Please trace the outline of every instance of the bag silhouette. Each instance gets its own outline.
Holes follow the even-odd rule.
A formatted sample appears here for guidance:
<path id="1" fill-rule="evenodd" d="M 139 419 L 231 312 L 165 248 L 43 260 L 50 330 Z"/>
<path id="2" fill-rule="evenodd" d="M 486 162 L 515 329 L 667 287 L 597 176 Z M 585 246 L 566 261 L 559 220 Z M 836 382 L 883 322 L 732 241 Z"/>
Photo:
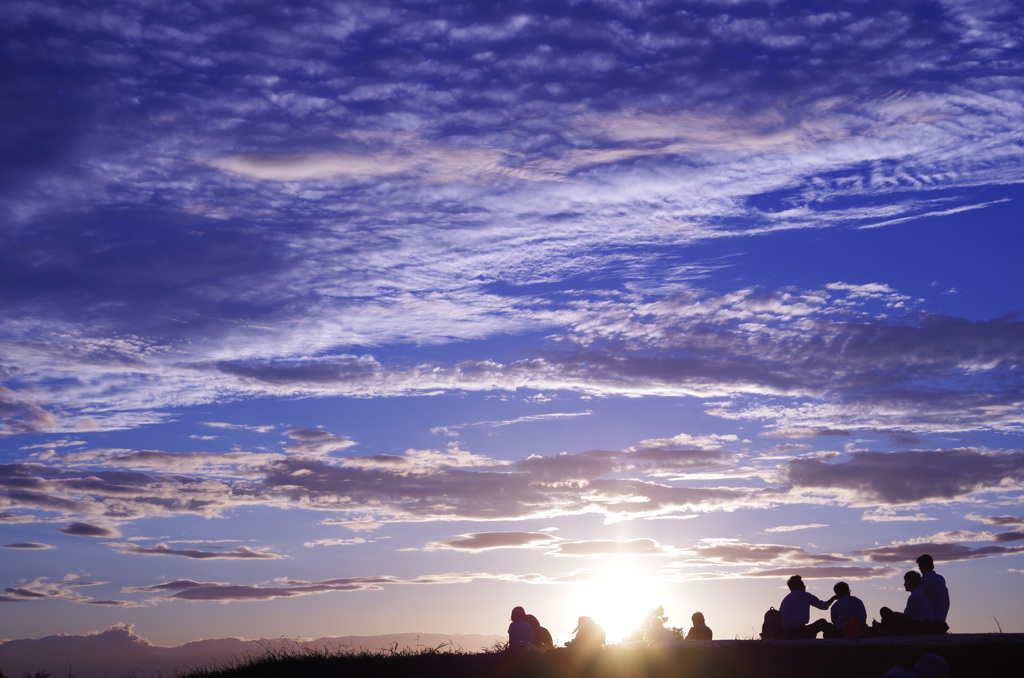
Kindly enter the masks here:
<path id="1" fill-rule="evenodd" d="M 765 612 L 760 638 L 764 640 L 776 639 L 780 639 L 784 637 L 784 632 L 782 624 L 782 616 L 780 611 L 773 607 Z"/>

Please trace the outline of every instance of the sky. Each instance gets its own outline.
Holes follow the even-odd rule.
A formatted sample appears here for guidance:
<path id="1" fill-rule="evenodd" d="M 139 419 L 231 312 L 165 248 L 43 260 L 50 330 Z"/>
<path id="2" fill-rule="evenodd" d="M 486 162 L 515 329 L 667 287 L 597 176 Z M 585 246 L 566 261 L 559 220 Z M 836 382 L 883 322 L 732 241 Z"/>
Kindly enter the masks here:
<path id="1" fill-rule="evenodd" d="M 953 632 L 1024 632 L 1024 268 L 1020 264 L 1024 167 L 1024 15 L 1011 0 L 436 2 L 6 1 L 0 21 L 0 639 L 131 629 L 153 643 L 412 632 L 504 634 L 512 606 L 525 605 L 564 643 L 581 615 L 592 616 L 617 641 L 660 604 L 678 628 L 700 609 L 718 638 L 753 638 L 794 572 L 822 599 L 845 580 L 870 611 L 904 605 L 902 574 L 929 552 L 951 588 Z"/>

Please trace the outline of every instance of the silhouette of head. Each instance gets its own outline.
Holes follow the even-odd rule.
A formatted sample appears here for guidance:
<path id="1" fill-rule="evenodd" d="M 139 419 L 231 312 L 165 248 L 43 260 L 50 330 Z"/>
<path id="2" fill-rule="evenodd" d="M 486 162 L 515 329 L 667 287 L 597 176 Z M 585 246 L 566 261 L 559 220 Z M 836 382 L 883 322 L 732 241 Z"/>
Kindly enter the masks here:
<path id="1" fill-rule="evenodd" d="M 932 557 L 928 554 L 924 554 L 915 559 L 922 573 L 926 573 L 934 570 L 934 562 Z"/>
<path id="2" fill-rule="evenodd" d="M 705 618 L 701 612 L 697 611 L 691 617 L 692 623 L 696 626 L 701 626 L 705 625 Z"/>
<path id="3" fill-rule="evenodd" d="M 516 621 L 525 620 L 526 616 L 525 609 L 521 606 L 517 606 L 513 608 L 510 617 L 511 621 Z"/>
<path id="4" fill-rule="evenodd" d="M 913 591 L 921 586 L 921 574 L 912 570 L 904 574 L 904 586 L 907 591 Z"/>
<path id="5" fill-rule="evenodd" d="M 788 588 L 792 591 L 799 591 L 806 590 L 806 585 L 804 584 L 800 575 L 792 575 L 787 581 Z"/>
<path id="6" fill-rule="evenodd" d="M 540 628 L 540 624 L 538 619 L 532 614 L 527 614 L 524 618 L 527 622 L 531 624 L 535 629 Z"/>
<path id="7" fill-rule="evenodd" d="M 833 590 L 837 597 L 842 598 L 851 595 L 849 585 L 845 582 L 839 582 L 834 585 Z"/>

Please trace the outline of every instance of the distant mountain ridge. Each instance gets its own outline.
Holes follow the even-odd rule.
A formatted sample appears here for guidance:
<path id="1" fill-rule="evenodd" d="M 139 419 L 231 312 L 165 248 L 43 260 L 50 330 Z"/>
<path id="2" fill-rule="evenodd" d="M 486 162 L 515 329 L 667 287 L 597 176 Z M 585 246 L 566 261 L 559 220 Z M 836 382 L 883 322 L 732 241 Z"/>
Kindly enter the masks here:
<path id="1" fill-rule="evenodd" d="M 0 642 L 0 670 L 9 678 L 45 671 L 55 676 L 71 676 L 75 678 L 105 678 L 167 676 L 194 668 L 229 665 L 235 660 L 262 656 L 273 651 L 300 650 L 304 647 L 326 649 L 333 652 L 415 651 L 443 646 L 472 653 L 488 648 L 505 639 L 501 635 L 423 633 L 402 633 L 367 636 L 324 637 L 310 640 L 280 638 L 253 640 L 226 638 L 195 641 L 178 646 L 155 645 L 134 633 L 130 624 L 120 624 L 96 633 L 81 635 L 58 635 L 35 639 L 11 640 Z"/>

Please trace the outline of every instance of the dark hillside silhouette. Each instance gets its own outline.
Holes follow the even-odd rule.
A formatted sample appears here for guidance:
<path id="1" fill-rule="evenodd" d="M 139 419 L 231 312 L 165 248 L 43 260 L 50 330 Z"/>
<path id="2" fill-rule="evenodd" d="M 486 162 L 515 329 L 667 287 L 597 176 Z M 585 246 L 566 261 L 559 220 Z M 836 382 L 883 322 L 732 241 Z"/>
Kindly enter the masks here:
<path id="1" fill-rule="evenodd" d="M 700 644 L 683 642 L 660 646 L 626 645 L 605 647 L 596 652 L 577 652 L 570 648 L 512 653 L 495 652 L 468 654 L 429 651 L 418 654 L 386 654 L 331 657 L 315 653 L 253 661 L 224 671 L 196 671 L 181 678 L 287 678 L 294 675 L 306 678 L 434 678 L 511 678 L 525 676 L 532 678 L 750 678 L 822 678 L 877 678 L 895 666 L 912 667 L 925 652 L 934 652 L 947 660 L 951 676 L 1013 676 L 1024 646 L 1024 634 L 986 634 L 910 639 L 757 641 L 753 640 L 712 641 Z"/>

